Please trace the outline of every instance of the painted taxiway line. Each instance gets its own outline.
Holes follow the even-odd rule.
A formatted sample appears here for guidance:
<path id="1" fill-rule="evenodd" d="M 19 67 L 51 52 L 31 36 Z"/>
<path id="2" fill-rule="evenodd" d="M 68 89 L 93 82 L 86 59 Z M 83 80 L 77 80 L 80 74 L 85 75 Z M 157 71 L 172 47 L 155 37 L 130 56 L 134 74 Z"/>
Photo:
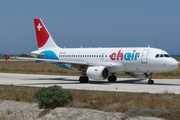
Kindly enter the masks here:
<path id="1" fill-rule="evenodd" d="M 59 85 L 67 89 L 75 89 L 92 90 L 107 91 L 126 92 L 140 92 L 157 93 L 161 93 L 165 92 L 179 94 L 180 92 L 180 79 L 154 79 L 155 84 L 151 85 L 147 84 L 147 79 L 124 78 L 118 78 L 116 82 L 117 83 L 110 83 L 106 80 L 97 81 L 95 80 L 90 79 L 89 83 L 79 83 L 79 77 L 77 76 L 69 76 L 51 75 L 47 75 L 27 74 L 20 74 L 4 73 L 0 73 L 0 84 L 5 84 L 9 85 L 9 84 L 25 86 L 29 86 L 44 87 L 55 85 Z"/>

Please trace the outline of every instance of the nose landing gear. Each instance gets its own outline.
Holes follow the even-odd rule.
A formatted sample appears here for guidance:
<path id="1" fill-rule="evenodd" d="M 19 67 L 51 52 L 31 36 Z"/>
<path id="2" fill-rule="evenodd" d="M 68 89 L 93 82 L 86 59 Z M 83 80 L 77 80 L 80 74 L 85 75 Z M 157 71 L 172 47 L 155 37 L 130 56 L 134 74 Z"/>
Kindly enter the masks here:
<path id="1" fill-rule="evenodd" d="M 154 81 L 150 78 L 152 78 L 151 75 L 153 74 L 150 74 L 149 77 L 148 84 L 154 84 Z"/>

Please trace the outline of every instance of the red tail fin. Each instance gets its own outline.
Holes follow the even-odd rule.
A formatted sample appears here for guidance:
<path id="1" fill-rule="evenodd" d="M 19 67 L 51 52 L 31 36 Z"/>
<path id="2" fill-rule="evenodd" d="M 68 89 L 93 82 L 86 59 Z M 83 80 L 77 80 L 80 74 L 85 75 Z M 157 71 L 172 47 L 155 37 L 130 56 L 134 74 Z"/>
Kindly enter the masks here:
<path id="1" fill-rule="evenodd" d="M 34 22 L 36 34 L 38 46 L 39 49 L 46 49 L 58 47 L 53 40 L 51 36 L 45 26 L 40 18 L 36 18 L 35 20 L 34 18 Z"/>
<path id="2" fill-rule="evenodd" d="M 42 48 L 40 47 L 44 46 L 48 39 L 50 35 L 49 34 L 42 22 L 40 18 L 36 18 L 38 19 L 34 19 L 34 22 L 36 34 L 38 44 L 38 48 Z"/>
<path id="3" fill-rule="evenodd" d="M 8 57 L 5 53 L 6 58 L 6 62 L 9 58 L 9 55 Z"/>

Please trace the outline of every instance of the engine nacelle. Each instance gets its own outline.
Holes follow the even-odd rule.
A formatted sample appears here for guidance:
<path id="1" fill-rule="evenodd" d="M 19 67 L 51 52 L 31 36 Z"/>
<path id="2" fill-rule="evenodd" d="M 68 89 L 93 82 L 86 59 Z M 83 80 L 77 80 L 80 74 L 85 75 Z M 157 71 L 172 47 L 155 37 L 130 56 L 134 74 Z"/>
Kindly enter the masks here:
<path id="1" fill-rule="evenodd" d="M 88 67 L 87 71 L 86 72 L 87 76 L 90 78 L 98 80 L 104 80 L 108 78 L 110 73 L 108 68 L 104 66 L 96 66 L 92 67 Z"/>
<path id="2" fill-rule="evenodd" d="M 149 76 L 147 74 L 143 73 L 134 73 L 130 72 L 132 73 L 127 73 L 129 74 L 133 77 L 138 78 L 147 78 Z"/>

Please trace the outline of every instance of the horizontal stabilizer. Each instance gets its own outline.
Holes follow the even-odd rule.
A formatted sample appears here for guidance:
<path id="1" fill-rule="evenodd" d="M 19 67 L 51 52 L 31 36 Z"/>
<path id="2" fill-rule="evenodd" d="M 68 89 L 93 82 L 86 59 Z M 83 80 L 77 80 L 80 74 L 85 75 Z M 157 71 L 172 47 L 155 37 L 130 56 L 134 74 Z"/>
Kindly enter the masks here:
<path id="1" fill-rule="evenodd" d="M 45 56 L 45 54 L 43 53 L 38 54 L 36 53 L 28 53 L 22 52 L 10 51 L 14 53 L 25 54 L 33 56 L 35 55 L 36 56 L 40 56 L 38 57 L 44 58 Z"/>

